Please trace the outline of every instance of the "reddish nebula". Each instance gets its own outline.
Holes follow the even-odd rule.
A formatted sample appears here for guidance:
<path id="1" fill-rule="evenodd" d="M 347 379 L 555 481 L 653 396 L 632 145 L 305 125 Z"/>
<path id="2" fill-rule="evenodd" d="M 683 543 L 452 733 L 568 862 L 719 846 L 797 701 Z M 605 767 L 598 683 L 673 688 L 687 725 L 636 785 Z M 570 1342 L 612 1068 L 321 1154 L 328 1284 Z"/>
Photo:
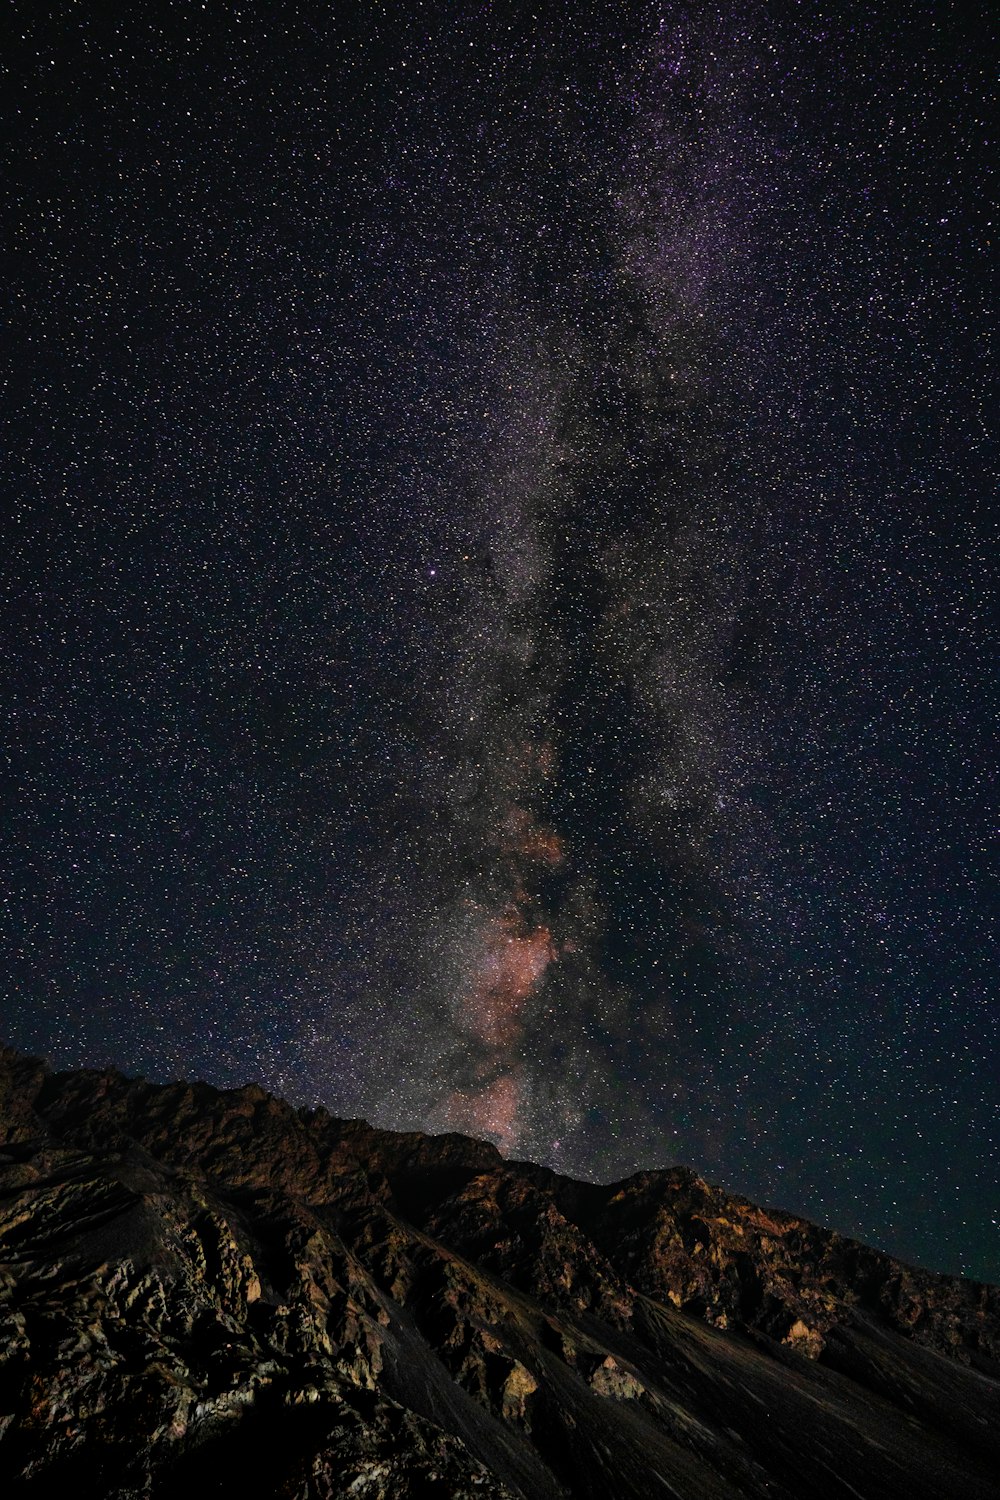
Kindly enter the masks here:
<path id="1" fill-rule="evenodd" d="M 511 752 L 522 772 L 532 779 L 548 779 L 554 772 L 556 761 L 555 745 L 550 741 L 531 742 L 526 740 L 519 745 L 511 747 Z"/>
<path id="2" fill-rule="evenodd" d="M 519 1132 L 518 1121 L 521 1098 L 521 1089 L 517 1078 L 511 1073 L 503 1073 L 476 1090 L 454 1091 L 447 1100 L 442 1111 L 443 1118 L 448 1127 L 479 1137 L 490 1137 L 506 1155 L 516 1147 Z"/>
<path id="3" fill-rule="evenodd" d="M 546 926 L 529 927 L 521 913 L 513 907 L 489 924 L 471 990 L 463 1007 L 469 1028 L 482 1043 L 494 1048 L 508 1047 L 521 1036 L 524 1005 L 557 955 L 551 932 Z"/>
<path id="4" fill-rule="evenodd" d="M 554 771 L 555 753 L 552 743 L 526 741 L 510 745 L 512 778 L 494 835 L 510 881 L 508 903 L 484 921 L 476 933 L 468 982 L 458 1004 L 461 1023 L 476 1044 L 478 1082 L 448 1095 L 440 1114 L 450 1127 L 493 1138 L 504 1152 L 516 1147 L 521 1096 L 519 1048 L 525 1034 L 527 1004 L 559 953 L 550 927 L 533 915 L 536 877 L 561 865 L 566 857 L 563 842 L 556 830 L 538 822 L 530 807 L 533 791 Z"/>
<path id="5" fill-rule="evenodd" d="M 464 1025 L 477 1044 L 479 1081 L 467 1089 L 454 1091 L 442 1106 L 441 1117 L 449 1127 L 492 1139 L 507 1154 L 517 1147 L 522 1097 L 517 1049 L 525 1033 L 525 1006 L 559 954 L 551 931 L 545 924 L 530 922 L 517 902 L 525 895 L 519 890 L 506 910 L 490 919 L 481 930 L 471 980 L 460 1006 Z"/>
<path id="6" fill-rule="evenodd" d="M 529 811 L 519 806 L 512 806 L 504 822 L 503 840 L 506 851 L 515 854 L 532 863 L 544 864 L 554 868 L 562 863 L 565 853 L 562 839 L 554 829 L 537 824 Z"/>

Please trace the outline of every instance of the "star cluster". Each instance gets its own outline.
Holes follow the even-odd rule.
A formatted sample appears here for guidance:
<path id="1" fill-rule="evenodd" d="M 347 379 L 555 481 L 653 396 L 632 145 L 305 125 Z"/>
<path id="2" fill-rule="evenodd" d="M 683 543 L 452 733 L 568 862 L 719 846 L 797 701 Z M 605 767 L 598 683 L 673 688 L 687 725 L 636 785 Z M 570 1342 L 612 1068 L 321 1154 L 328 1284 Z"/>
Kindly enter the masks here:
<path id="1" fill-rule="evenodd" d="M 397 1128 L 461 1129 L 578 1176 L 603 1178 L 680 1159 L 750 1196 L 782 1204 L 928 1264 L 997 1279 L 996 953 L 990 923 L 989 502 L 997 483 L 990 396 L 991 147 L 983 16 L 938 7 L 329 5 L 154 2 L 118 14 L 74 6 L 9 7 L 4 158 L 10 303 L 2 471 L 6 494 L 5 1039 L 64 1064 L 245 1081 Z"/>

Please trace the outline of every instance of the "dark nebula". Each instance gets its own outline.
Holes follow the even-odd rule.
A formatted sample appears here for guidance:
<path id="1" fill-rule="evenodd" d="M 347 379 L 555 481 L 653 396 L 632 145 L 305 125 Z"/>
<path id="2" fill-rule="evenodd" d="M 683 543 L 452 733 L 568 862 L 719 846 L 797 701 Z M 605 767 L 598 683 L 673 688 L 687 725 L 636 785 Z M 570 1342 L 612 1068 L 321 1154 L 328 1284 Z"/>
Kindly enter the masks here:
<path id="1" fill-rule="evenodd" d="M 6 749 L 4 1040 L 55 1061 L 266 1087 L 386 1127 L 462 1130 L 570 1174 L 603 1179 L 671 1161 L 935 1267 L 997 1280 L 999 1078 L 992 877 L 990 521 L 996 474 L 990 279 L 993 193 L 988 10 L 949 7 L 377 5 L 158 4 L 128 8 L 10 5 L 4 25 L 7 338 L 3 422 Z"/>

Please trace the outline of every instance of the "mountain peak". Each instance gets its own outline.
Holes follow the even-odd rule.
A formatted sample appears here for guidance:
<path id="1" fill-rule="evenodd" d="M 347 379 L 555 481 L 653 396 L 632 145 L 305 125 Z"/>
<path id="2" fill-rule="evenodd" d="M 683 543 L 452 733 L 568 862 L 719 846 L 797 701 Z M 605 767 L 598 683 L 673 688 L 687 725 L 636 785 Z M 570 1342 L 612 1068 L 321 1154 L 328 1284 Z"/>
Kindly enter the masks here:
<path id="1" fill-rule="evenodd" d="M 761 1208 L 676 1165 L 609 1184 L 580 1183 L 541 1166 L 506 1160 L 492 1144 L 457 1134 L 397 1133 L 291 1106 L 254 1083 L 230 1091 L 187 1082 L 158 1085 L 110 1071 L 55 1072 L 39 1061 L 0 1048 L 0 1471 L 13 1494 L 151 1497 L 197 1494 L 414 1496 L 771 1496 L 996 1496 L 1000 1291 L 917 1269 L 788 1213 Z"/>

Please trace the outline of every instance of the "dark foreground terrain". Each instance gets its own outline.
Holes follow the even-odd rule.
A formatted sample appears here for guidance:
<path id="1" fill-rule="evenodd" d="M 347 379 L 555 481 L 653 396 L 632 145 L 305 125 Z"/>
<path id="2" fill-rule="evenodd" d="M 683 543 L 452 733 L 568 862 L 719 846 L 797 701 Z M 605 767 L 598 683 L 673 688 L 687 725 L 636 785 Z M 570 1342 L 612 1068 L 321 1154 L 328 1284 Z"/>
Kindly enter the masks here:
<path id="1" fill-rule="evenodd" d="M 224 1093 L 203 1085 L 155 1086 L 107 1072 L 51 1073 L 42 1063 L 0 1050 L 0 1494 L 12 1497 L 341 1497 L 627 1497 L 963 1500 L 1000 1496 L 1000 1290 L 921 1272 L 789 1215 L 762 1210 L 676 1167 L 607 1186 L 579 1184 L 534 1166 L 505 1162 L 490 1145 L 457 1136 L 398 1135 L 292 1108 L 255 1087 Z"/>

